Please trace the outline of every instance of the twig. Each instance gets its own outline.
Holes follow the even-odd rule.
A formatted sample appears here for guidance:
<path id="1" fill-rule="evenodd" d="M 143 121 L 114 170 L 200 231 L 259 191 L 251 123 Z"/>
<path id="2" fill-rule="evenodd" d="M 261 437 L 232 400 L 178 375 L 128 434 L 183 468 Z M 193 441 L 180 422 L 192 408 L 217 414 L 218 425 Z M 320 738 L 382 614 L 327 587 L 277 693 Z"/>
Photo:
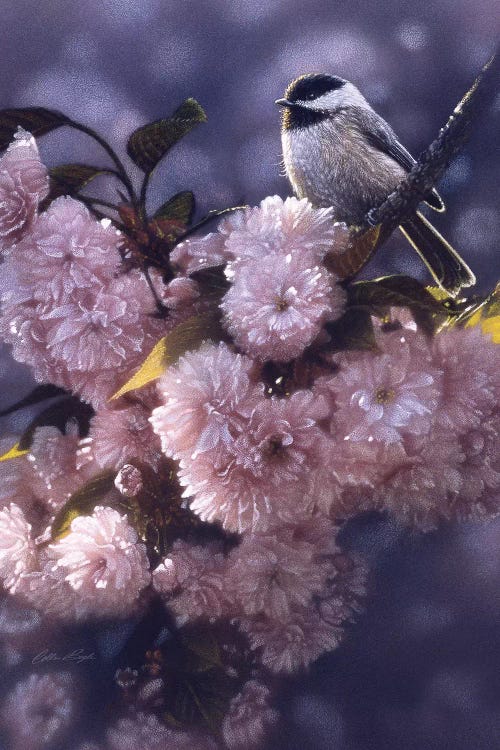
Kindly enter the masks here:
<path id="1" fill-rule="evenodd" d="M 116 167 L 116 174 L 126 189 L 133 204 L 137 206 L 137 197 L 131 181 L 120 159 L 107 141 L 91 128 L 70 119 L 65 123 L 69 126 L 91 137 L 106 151 Z"/>
<path id="2" fill-rule="evenodd" d="M 468 139 L 473 122 L 477 119 L 491 100 L 491 96 L 498 82 L 500 67 L 500 56 L 497 52 L 485 64 L 469 90 L 458 104 L 435 140 L 419 157 L 416 164 L 405 178 L 380 206 L 372 208 L 367 214 L 359 231 L 361 233 L 376 225 L 381 225 L 381 230 L 377 247 L 403 222 L 414 214 L 418 206 L 430 192 L 451 161 L 460 151 Z"/>
<path id="3" fill-rule="evenodd" d="M 195 224 L 190 227 L 187 231 L 178 238 L 175 244 L 179 244 L 192 235 L 208 223 L 213 220 L 234 212 L 248 208 L 248 205 L 240 205 L 219 210 L 217 209 L 208 212 L 208 214 Z"/>

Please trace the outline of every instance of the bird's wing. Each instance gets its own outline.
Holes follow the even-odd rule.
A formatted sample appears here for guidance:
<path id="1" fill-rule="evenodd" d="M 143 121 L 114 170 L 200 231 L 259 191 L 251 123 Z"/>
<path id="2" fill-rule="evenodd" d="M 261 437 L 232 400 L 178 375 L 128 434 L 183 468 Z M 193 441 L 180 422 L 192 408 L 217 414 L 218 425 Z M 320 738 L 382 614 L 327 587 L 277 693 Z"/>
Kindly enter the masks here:
<path id="1" fill-rule="evenodd" d="M 358 119 L 358 123 L 364 135 L 371 145 L 394 159 L 405 171 L 409 172 L 415 165 L 416 161 L 403 145 L 399 141 L 393 130 L 375 112 L 371 112 L 363 109 L 362 116 Z M 426 197 L 426 201 L 430 207 L 438 211 L 444 211 L 445 207 L 443 202 L 437 191 L 434 188 L 431 193 Z"/>

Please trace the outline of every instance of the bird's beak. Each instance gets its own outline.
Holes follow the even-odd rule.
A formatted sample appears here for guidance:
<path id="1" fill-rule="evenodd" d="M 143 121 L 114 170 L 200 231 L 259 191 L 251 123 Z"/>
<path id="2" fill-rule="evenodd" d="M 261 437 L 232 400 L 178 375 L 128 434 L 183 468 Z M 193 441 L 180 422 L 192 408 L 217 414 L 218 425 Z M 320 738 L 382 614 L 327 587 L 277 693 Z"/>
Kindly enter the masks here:
<path id="1" fill-rule="evenodd" d="M 281 106 L 286 107 L 286 106 L 290 107 L 294 107 L 294 103 L 290 101 L 285 98 L 283 98 L 275 100 L 275 104 Z"/>

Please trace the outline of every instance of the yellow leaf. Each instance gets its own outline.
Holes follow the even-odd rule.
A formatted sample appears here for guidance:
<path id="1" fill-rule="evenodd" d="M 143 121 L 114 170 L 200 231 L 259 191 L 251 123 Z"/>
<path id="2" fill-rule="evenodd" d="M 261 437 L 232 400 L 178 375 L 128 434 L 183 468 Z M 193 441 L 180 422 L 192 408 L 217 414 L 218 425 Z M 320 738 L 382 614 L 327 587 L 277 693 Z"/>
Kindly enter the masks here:
<path id="1" fill-rule="evenodd" d="M 440 287 L 436 286 L 427 286 L 426 289 L 435 299 L 439 301 L 447 300 L 451 297 L 448 292 Z"/>
<path id="2" fill-rule="evenodd" d="M 166 337 L 163 337 L 155 346 L 139 369 L 109 400 L 113 400 L 118 398 L 128 392 L 143 386 L 159 377 L 165 368 L 164 362 L 166 357 Z"/>
<path id="3" fill-rule="evenodd" d="M 471 316 L 466 323 L 466 327 L 470 327 L 480 325 L 483 333 L 491 336 L 494 343 L 500 344 L 500 284 L 497 285 L 493 292 L 482 302 Z"/>
<path id="4" fill-rule="evenodd" d="M 500 314 L 492 317 L 481 320 L 481 326 L 483 333 L 491 335 L 494 343 L 500 344 Z"/>
<path id="5" fill-rule="evenodd" d="M 29 451 L 28 449 L 20 450 L 19 447 L 19 443 L 14 444 L 7 452 L 0 456 L 0 462 L 5 461 L 16 458 L 26 455 Z"/>
<path id="6" fill-rule="evenodd" d="M 468 319 L 466 324 L 465 327 L 472 327 L 477 325 L 482 322 L 481 321 L 482 317 L 482 313 L 483 311 L 481 306 L 480 308 L 476 310 L 472 316 Z"/>
<path id="7" fill-rule="evenodd" d="M 201 343 L 207 339 L 220 340 L 222 334 L 218 315 L 193 316 L 177 326 L 157 343 L 139 369 L 109 400 L 114 400 L 131 391 L 140 388 L 161 376 L 165 368 L 175 363 L 185 352 L 198 348 Z"/>

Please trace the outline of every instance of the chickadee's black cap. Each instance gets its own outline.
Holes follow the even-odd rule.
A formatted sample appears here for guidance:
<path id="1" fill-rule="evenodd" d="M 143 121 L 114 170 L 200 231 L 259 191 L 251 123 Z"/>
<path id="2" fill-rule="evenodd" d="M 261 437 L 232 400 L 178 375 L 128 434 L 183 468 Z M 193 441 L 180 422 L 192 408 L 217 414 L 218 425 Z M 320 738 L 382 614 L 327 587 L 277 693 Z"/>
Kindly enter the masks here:
<path id="1" fill-rule="evenodd" d="M 285 93 L 285 97 L 289 102 L 306 101 L 311 101 L 331 91 L 341 88 L 347 82 L 340 77 L 317 73 L 319 74 L 308 74 L 301 76 L 293 81 L 288 87 Z"/>

